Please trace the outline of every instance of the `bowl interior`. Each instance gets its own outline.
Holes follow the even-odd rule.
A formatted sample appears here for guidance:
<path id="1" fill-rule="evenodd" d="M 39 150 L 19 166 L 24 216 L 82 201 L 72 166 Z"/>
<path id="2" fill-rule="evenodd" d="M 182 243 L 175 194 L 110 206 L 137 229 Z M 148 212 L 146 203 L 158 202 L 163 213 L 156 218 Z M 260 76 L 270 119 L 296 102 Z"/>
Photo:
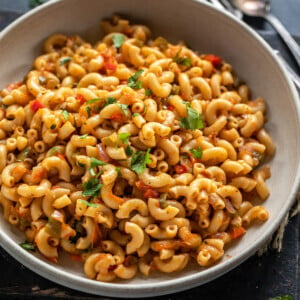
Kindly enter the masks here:
<path id="1" fill-rule="evenodd" d="M 254 96 L 261 96 L 267 101 L 269 121 L 266 126 L 277 146 L 276 156 L 270 161 L 272 176 L 267 182 L 272 194 L 264 204 L 270 213 L 270 219 L 262 225 L 251 227 L 244 238 L 230 247 L 227 252 L 231 257 L 210 268 L 205 270 L 193 265 L 181 273 L 169 275 L 155 274 L 148 278 L 139 277 L 128 282 L 104 283 L 89 280 L 84 277 L 81 265 L 72 263 L 65 254 L 61 257 L 57 266 L 23 251 L 17 244 L 24 239 L 23 234 L 10 226 L 0 217 L 0 242 L 6 250 L 28 267 L 47 278 L 76 289 L 97 294 L 125 297 L 153 296 L 177 291 L 207 282 L 231 269 L 251 255 L 277 227 L 291 205 L 295 195 L 299 180 L 299 111 L 296 92 L 287 78 L 283 69 L 266 44 L 243 25 L 231 17 L 212 8 L 205 3 L 188 0 L 154 0 L 150 1 L 132 0 L 91 0 L 87 1 L 81 0 L 66 0 L 62 1 L 54 1 L 23 17 L 0 35 L 0 88 L 9 83 L 20 80 L 30 69 L 34 58 L 41 53 L 43 40 L 49 35 L 56 32 L 82 35 L 87 41 L 94 42 L 102 37 L 98 22 L 116 12 L 135 22 L 149 26 L 155 36 L 162 36 L 173 42 L 185 40 L 191 48 L 202 53 L 215 53 L 231 63 L 238 76 L 248 83 Z"/>

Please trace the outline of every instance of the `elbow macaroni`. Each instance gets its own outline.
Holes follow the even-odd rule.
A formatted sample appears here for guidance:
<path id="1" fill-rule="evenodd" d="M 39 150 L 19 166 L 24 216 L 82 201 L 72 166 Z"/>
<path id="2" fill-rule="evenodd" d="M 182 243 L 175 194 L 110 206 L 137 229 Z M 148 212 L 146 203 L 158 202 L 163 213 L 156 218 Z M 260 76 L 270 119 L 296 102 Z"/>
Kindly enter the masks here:
<path id="1" fill-rule="evenodd" d="M 251 99 L 249 86 L 239 84 L 231 66 L 213 55 L 199 55 L 181 44 L 174 45 L 161 38 L 150 40 L 150 30 L 144 25 L 130 25 L 127 21 L 115 15 L 111 21 L 103 21 L 102 26 L 106 35 L 94 47 L 80 38 L 54 34 L 44 42 L 45 53 L 35 60 L 33 69 L 23 82 L 10 84 L 0 92 L 1 101 L 0 118 L 0 185 L 0 202 L 6 220 L 24 231 L 28 242 L 32 242 L 41 254 L 53 262 L 57 262 L 61 248 L 84 262 L 84 271 L 88 278 L 103 281 L 133 278 L 139 271 L 147 277 L 154 270 L 168 273 L 182 270 L 191 259 L 203 267 L 211 266 L 221 259 L 225 253 L 224 245 L 241 236 L 253 222 L 265 222 L 269 217 L 268 211 L 261 205 L 254 206 L 248 200 L 255 197 L 265 201 L 270 193 L 265 180 L 271 176 L 269 166 L 258 168 L 264 157 L 275 155 L 275 146 L 270 135 L 264 127 L 266 104 L 262 98 Z M 115 46 L 115 34 L 124 42 Z"/>

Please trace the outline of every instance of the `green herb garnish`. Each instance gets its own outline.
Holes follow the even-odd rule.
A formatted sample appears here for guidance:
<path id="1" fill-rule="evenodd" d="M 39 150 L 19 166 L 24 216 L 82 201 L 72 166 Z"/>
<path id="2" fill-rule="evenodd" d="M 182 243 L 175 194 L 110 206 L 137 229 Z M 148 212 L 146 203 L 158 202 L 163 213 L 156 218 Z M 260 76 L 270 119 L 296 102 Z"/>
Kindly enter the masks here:
<path id="1" fill-rule="evenodd" d="M 55 154 L 61 153 L 61 149 L 58 147 L 55 146 L 51 148 L 49 152 L 50 157 L 51 156 Z"/>
<path id="2" fill-rule="evenodd" d="M 116 167 L 115 169 L 116 173 L 117 171 L 118 177 L 121 177 L 120 167 Z"/>
<path id="3" fill-rule="evenodd" d="M 70 114 L 67 110 L 62 110 L 63 119 L 66 120 L 67 120 Z"/>
<path id="4" fill-rule="evenodd" d="M 134 117 L 140 116 L 140 113 L 135 113 L 131 116 Z"/>
<path id="5" fill-rule="evenodd" d="M 131 134 L 129 133 L 121 133 L 118 135 L 118 139 L 124 144 L 127 144 L 129 140 L 129 138 Z"/>
<path id="6" fill-rule="evenodd" d="M 182 48 L 180 48 L 177 52 L 173 59 L 173 61 L 177 63 L 178 64 L 188 67 L 192 66 L 191 65 L 191 60 L 190 58 L 180 57 L 179 58 L 180 53 L 182 50 Z"/>
<path id="7" fill-rule="evenodd" d="M 86 102 L 86 104 L 89 104 L 97 102 L 103 99 L 99 98 L 93 98 L 95 99 L 91 99 Z"/>
<path id="8" fill-rule="evenodd" d="M 78 138 L 83 139 L 84 139 L 88 137 L 88 134 L 83 134 L 85 135 L 82 135 Z"/>
<path id="9" fill-rule="evenodd" d="M 59 64 L 60 66 L 65 64 L 71 61 L 73 59 L 70 57 L 66 57 L 68 58 L 64 58 L 60 59 Z"/>
<path id="10" fill-rule="evenodd" d="M 131 147 L 129 146 L 127 146 L 125 150 L 125 152 L 127 156 L 131 156 L 133 153 L 133 151 Z"/>
<path id="11" fill-rule="evenodd" d="M 87 182 L 83 183 L 83 186 L 84 190 L 82 193 L 83 196 L 86 196 L 95 197 L 99 195 L 102 186 L 103 185 L 99 183 L 99 179 L 94 177 L 91 177 Z"/>
<path id="12" fill-rule="evenodd" d="M 87 106 L 86 109 L 88 116 L 89 118 L 91 114 L 91 107 L 89 106 Z"/>
<path id="13" fill-rule="evenodd" d="M 90 159 L 90 164 L 91 168 L 99 166 L 103 166 L 108 164 L 104 162 L 93 157 L 91 158 Z"/>
<path id="14" fill-rule="evenodd" d="M 145 95 L 148 96 L 152 95 L 152 91 L 150 89 L 146 89 L 145 91 Z"/>
<path id="15" fill-rule="evenodd" d="M 203 123 L 202 114 L 197 112 L 196 110 L 192 108 L 187 105 L 187 117 L 181 118 L 180 123 L 180 127 L 184 128 L 185 129 L 189 129 L 193 130 L 198 129 L 202 129 L 203 127 Z"/>
<path id="16" fill-rule="evenodd" d="M 190 149 L 190 151 L 195 158 L 200 159 L 202 156 L 202 152 L 203 152 L 201 148 L 199 146 L 195 149 Z"/>
<path id="17" fill-rule="evenodd" d="M 135 152 L 131 160 L 131 169 L 137 173 L 138 174 L 142 173 L 146 168 L 147 163 L 151 163 L 150 152 L 150 147 L 146 152 L 140 151 Z"/>
<path id="18" fill-rule="evenodd" d="M 99 207 L 99 204 L 93 203 L 91 203 L 87 201 L 80 199 L 79 198 L 79 202 L 83 203 L 84 204 L 89 207 L 94 207 L 95 208 Z"/>
<path id="19" fill-rule="evenodd" d="M 125 36 L 124 35 L 119 33 L 114 33 L 116 34 L 113 34 L 112 38 L 113 44 L 116 48 L 120 48 L 121 47 L 125 40 Z"/>
<path id="20" fill-rule="evenodd" d="M 128 81 L 127 85 L 132 88 L 135 89 L 141 89 L 142 87 L 142 81 L 138 81 L 138 79 L 144 71 L 145 70 L 141 69 L 139 70 L 128 79 Z"/>
<path id="21" fill-rule="evenodd" d="M 28 242 L 25 242 L 18 244 L 24 249 L 28 251 L 35 251 L 35 245 L 32 243 Z"/>
<path id="22" fill-rule="evenodd" d="M 56 124 L 52 124 L 50 127 L 51 130 L 54 130 L 56 128 Z"/>
<path id="23" fill-rule="evenodd" d="M 119 104 L 119 105 L 123 112 L 125 116 L 128 116 L 128 105 L 124 104 Z"/>
<path id="24" fill-rule="evenodd" d="M 16 160 L 17 162 L 24 161 L 26 157 L 27 158 L 28 157 L 30 150 L 30 148 L 28 147 L 26 148 L 19 153 L 16 158 Z"/>

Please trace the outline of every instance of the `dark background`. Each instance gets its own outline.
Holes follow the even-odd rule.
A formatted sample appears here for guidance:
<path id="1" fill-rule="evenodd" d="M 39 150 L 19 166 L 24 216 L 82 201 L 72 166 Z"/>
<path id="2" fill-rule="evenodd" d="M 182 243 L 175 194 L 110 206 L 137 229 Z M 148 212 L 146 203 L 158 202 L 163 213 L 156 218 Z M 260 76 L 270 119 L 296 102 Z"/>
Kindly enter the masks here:
<path id="1" fill-rule="evenodd" d="M 293 300 L 300 299 L 299 260 L 299 250 L 300 242 L 299 229 L 300 217 L 296 216 L 290 220 L 286 228 L 283 244 L 283 248 L 281 254 L 271 249 L 261 257 L 255 255 L 239 266 L 225 275 L 209 283 L 193 289 L 167 296 L 155 297 L 155 299 L 203 299 L 208 300 L 212 299 L 249 300 L 267 300 L 272 297 L 286 295 L 291 295 Z M 47 280 L 32 272 L 15 260 L 0 247 L 0 299 L 98 299 L 103 300 L 112 298 L 84 294 L 58 285 Z M 293 35 L 300 40 L 300 0 L 272 0 L 272 12 L 281 19 L 284 24 Z M 262 20 L 254 18 L 245 18 L 246 22 L 252 26 L 275 48 L 279 49 L 283 55 L 291 64 L 295 70 L 299 71 L 295 65 L 292 57 L 272 28 Z M 0 0 L 0 29 L 29 9 L 29 0 Z"/>

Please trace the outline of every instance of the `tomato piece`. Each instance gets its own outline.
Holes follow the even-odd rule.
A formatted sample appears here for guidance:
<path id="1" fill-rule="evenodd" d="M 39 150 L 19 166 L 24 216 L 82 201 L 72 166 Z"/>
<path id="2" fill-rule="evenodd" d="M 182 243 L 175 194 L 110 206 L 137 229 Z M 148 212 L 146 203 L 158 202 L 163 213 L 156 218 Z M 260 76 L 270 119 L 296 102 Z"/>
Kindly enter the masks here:
<path id="1" fill-rule="evenodd" d="M 105 63 L 104 66 L 107 70 L 111 70 L 111 71 L 115 72 L 117 68 L 117 65 L 108 61 L 108 62 Z"/>
<path id="2" fill-rule="evenodd" d="M 235 227 L 231 229 L 230 235 L 232 239 L 235 239 L 240 237 L 246 233 L 246 230 L 242 227 Z"/>
<path id="3" fill-rule="evenodd" d="M 214 67 L 219 67 L 222 61 L 223 60 L 219 57 L 213 54 L 207 54 L 209 55 L 205 55 L 204 59 L 210 62 L 211 62 Z"/>
<path id="4" fill-rule="evenodd" d="M 152 188 L 150 186 L 145 184 L 142 180 L 140 180 L 135 183 L 138 189 L 145 191 L 145 190 L 150 189 Z"/>
<path id="5" fill-rule="evenodd" d="M 118 112 L 117 112 L 113 114 L 112 114 L 110 118 L 110 120 L 112 120 L 118 122 L 122 122 L 124 119 L 124 115 L 122 113 Z"/>
<path id="6" fill-rule="evenodd" d="M 39 109 L 44 108 L 43 104 L 41 104 L 39 100 L 34 100 L 30 102 L 30 108 L 35 112 L 37 112 Z"/>
<path id="7" fill-rule="evenodd" d="M 59 153 L 60 154 L 55 155 L 62 160 L 65 160 L 65 156 L 64 155 Z"/>
<path id="8" fill-rule="evenodd" d="M 82 94 L 77 94 L 75 97 L 75 99 L 79 101 L 81 105 L 85 103 L 87 101 L 84 96 L 80 95 Z"/>
<path id="9" fill-rule="evenodd" d="M 175 111 L 175 107 L 172 105 L 168 105 L 167 108 L 167 110 L 174 111 Z"/>
<path id="10" fill-rule="evenodd" d="M 146 198 L 158 198 L 160 194 L 155 190 L 151 188 L 150 188 L 146 190 L 143 195 L 145 199 Z"/>
<path id="11" fill-rule="evenodd" d="M 187 172 L 188 170 L 187 166 L 183 165 L 176 165 L 174 168 L 175 172 L 178 174 L 182 174 Z"/>

